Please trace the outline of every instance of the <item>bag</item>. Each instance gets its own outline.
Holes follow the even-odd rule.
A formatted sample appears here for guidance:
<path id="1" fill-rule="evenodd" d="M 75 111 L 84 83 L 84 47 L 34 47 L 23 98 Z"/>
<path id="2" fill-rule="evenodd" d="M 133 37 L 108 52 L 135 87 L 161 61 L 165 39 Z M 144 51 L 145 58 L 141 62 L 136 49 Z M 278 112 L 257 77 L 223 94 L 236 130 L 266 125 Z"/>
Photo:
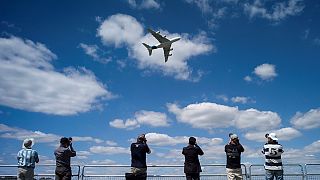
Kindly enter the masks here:
<path id="1" fill-rule="evenodd" d="M 147 178 L 147 174 L 145 173 L 139 174 L 129 173 L 125 173 L 125 176 L 126 180 L 146 180 Z"/>

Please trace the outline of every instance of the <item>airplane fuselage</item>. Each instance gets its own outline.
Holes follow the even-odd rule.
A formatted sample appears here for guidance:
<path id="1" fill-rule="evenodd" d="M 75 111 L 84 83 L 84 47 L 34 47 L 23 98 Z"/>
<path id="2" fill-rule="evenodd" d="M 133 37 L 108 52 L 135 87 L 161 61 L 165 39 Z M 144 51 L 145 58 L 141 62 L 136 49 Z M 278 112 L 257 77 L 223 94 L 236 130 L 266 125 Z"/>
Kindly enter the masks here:
<path id="1" fill-rule="evenodd" d="M 159 45 L 153 46 L 151 47 L 154 49 L 159 48 L 163 48 L 171 46 L 172 43 L 177 41 L 181 39 L 180 37 L 175 37 L 177 38 L 170 39 L 170 41 L 158 44 Z"/>

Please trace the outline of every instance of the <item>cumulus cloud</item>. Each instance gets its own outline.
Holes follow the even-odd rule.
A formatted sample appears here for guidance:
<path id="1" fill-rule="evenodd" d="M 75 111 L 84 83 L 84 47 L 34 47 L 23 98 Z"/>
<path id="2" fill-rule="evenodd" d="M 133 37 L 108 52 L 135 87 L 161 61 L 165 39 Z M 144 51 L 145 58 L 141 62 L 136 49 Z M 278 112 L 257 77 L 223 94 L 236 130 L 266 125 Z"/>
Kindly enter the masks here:
<path id="1" fill-rule="evenodd" d="M 100 55 L 102 53 L 103 53 L 101 49 L 96 45 L 89 45 L 87 44 L 81 43 L 80 42 L 79 47 L 82 48 L 87 55 L 93 58 L 93 60 L 101 63 L 105 64 L 111 61 L 111 58 L 105 58 Z"/>
<path id="2" fill-rule="evenodd" d="M 172 76 L 177 79 L 182 80 L 198 80 L 200 77 L 193 77 L 192 74 L 193 70 L 189 67 L 187 62 L 193 57 L 213 51 L 215 47 L 209 43 L 209 39 L 205 33 L 203 32 L 195 36 L 191 36 L 188 34 L 171 34 L 165 30 L 160 31 L 170 39 L 177 36 L 183 37 L 180 41 L 175 42 L 172 46 L 174 50 L 168 62 L 164 64 L 163 50 L 160 49 L 154 50 L 152 56 L 149 56 L 146 48 L 142 44 L 142 42 L 153 45 L 158 43 L 152 35 L 148 34 L 144 34 L 143 26 L 134 17 L 123 14 L 117 14 L 109 17 L 104 21 L 98 29 L 97 34 L 105 45 L 120 47 L 124 46 L 127 48 L 129 57 L 136 60 L 138 68 L 143 70 L 159 72 L 166 76 Z M 198 76 L 201 74 L 198 70 Z"/>
<path id="3" fill-rule="evenodd" d="M 255 101 L 249 97 L 237 96 L 236 97 L 232 97 L 231 100 L 233 103 L 239 103 L 244 104 L 251 103 L 255 103 Z"/>
<path id="4" fill-rule="evenodd" d="M 159 3 L 159 2 L 156 1 L 158 0 L 141 0 L 143 1 L 137 0 L 141 3 L 137 3 L 137 1 L 135 0 L 128 0 L 129 5 L 133 8 L 140 9 L 160 9 L 161 7 Z"/>
<path id="5" fill-rule="evenodd" d="M 189 137 L 187 136 L 177 136 L 173 137 L 166 134 L 156 133 L 149 133 L 145 135 L 148 141 L 148 145 L 149 144 L 157 146 L 173 146 L 179 144 L 187 144 L 188 142 Z M 197 142 L 200 144 L 213 145 L 217 145 L 222 143 L 224 141 L 220 138 L 214 138 L 198 137 L 194 136 L 197 138 Z"/>
<path id="6" fill-rule="evenodd" d="M 311 129 L 320 127 L 320 108 L 316 109 L 312 109 L 305 113 L 297 112 L 293 118 L 291 120 L 291 124 L 295 127 L 301 129 Z"/>
<path id="7" fill-rule="evenodd" d="M 271 80 L 275 77 L 277 76 L 276 70 L 275 69 L 275 65 L 269 64 L 264 64 L 260 65 L 255 68 L 253 73 L 263 80 Z"/>
<path id="8" fill-rule="evenodd" d="M 281 2 L 273 1 L 275 2 L 271 5 L 271 9 L 268 9 L 266 5 L 262 1 L 258 0 L 255 0 L 253 4 L 247 3 L 243 6 L 245 11 L 249 16 L 250 18 L 259 17 L 272 21 L 277 22 L 281 21 L 285 19 L 290 16 L 295 16 L 301 13 L 305 7 L 302 0 L 290 0 L 286 2 Z"/>
<path id="9" fill-rule="evenodd" d="M 297 130 L 293 128 L 289 127 L 285 128 L 283 128 L 276 130 L 263 131 L 255 132 L 249 132 L 245 134 L 245 137 L 249 140 L 260 142 L 265 142 L 266 140 L 265 135 L 266 133 L 270 133 L 272 132 L 276 133 L 279 139 L 279 141 L 287 141 L 295 138 L 301 136 L 301 133 Z"/>
<path id="10" fill-rule="evenodd" d="M 169 111 L 176 115 L 177 121 L 188 124 L 195 128 L 208 129 L 220 128 L 235 127 L 241 129 L 255 129 L 262 130 L 271 129 L 279 126 L 281 119 L 278 114 L 270 111 L 260 111 L 255 109 L 239 110 L 238 107 L 233 107 L 207 102 L 202 103 L 191 104 L 181 109 L 177 104 L 168 104 L 167 106 Z"/>
<path id="11" fill-rule="evenodd" d="M 8 38 L 0 38 L 0 104 L 5 106 L 28 111 L 59 115 L 71 115 L 89 111 L 95 108 L 102 99 L 110 99 L 115 96 L 107 90 L 106 86 L 98 81 L 93 73 L 84 68 L 78 70 L 70 67 L 65 69 L 64 72 L 57 72 L 50 62 L 58 57 L 50 51 L 44 44 L 39 43 L 35 43 L 30 40 L 26 40 L 16 37 L 10 37 Z"/>
<path id="12" fill-rule="evenodd" d="M 135 113 L 134 118 L 125 120 L 120 119 L 116 119 L 110 122 L 109 121 L 109 125 L 116 128 L 125 129 L 129 129 L 129 130 L 137 128 L 141 126 L 142 125 L 148 125 L 154 127 L 164 127 L 169 126 L 168 119 L 167 115 L 163 113 L 158 112 L 141 110 Z"/>
<path id="13" fill-rule="evenodd" d="M 42 131 L 33 131 L 20 128 L 12 127 L 8 126 L 4 124 L 0 124 L 0 137 L 3 138 L 21 140 L 23 140 L 27 138 L 34 138 L 36 143 L 58 143 L 60 139 L 62 136 L 54 134 L 41 132 Z M 73 140 L 77 142 L 90 142 L 101 143 L 104 141 L 102 140 L 97 138 L 89 137 L 79 137 L 75 136 L 77 137 L 73 137 Z"/>
<path id="14" fill-rule="evenodd" d="M 110 155 L 121 154 L 128 154 L 130 153 L 130 149 L 129 148 L 125 148 L 116 146 L 93 146 L 91 147 L 90 148 L 90 152 L 98 154 L 106 154 Z"/>

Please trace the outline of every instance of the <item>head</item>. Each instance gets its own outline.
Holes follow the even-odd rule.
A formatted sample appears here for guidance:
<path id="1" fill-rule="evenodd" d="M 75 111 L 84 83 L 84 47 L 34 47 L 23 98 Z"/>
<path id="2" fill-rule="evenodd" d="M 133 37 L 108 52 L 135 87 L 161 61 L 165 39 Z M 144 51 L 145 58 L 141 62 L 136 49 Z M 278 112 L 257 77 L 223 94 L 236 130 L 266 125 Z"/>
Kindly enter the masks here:
<path id="1" fill-rule="evenodd" d="M 196 143 L 196 138 L 194 137 L 190 137 L 189 140 L 189 144 L 191 145 L 195 145 Z"/>
<path id="2" fill-rule="evenodd" d="M 24 140 L 23 143 L 22 148 L 29 149 L 31 149 L 34 144 L 34 139 L 30 138 L 28 138 Z"/>
<path id="3" fill-rule="evenodd" d="M 60 145 L 64 147 L 68 147 L 70 144 L 70 140 L 68 138 L 64 137 L 63 136 L 60 140 Z"/>
<path id="4" fill-rule="evenodd" d="M 266 137 L 268 138 L 268 142 L 277 142 L 278 140 L 276 133 L 271 133 Z"/>
<path id="5" fill-rule="evenodd" d="M 237 143 L 239 142 L 239 138 L 238 138 L 237 134 L 230 133 L 229 132 L 230 142 Z"/>
<path id="6" fill-rule="evenodd" d="M 142 134 L 137 137 L 137 142 L 144 143 L 147 141 L 145 135 L 146 134 Z"/>

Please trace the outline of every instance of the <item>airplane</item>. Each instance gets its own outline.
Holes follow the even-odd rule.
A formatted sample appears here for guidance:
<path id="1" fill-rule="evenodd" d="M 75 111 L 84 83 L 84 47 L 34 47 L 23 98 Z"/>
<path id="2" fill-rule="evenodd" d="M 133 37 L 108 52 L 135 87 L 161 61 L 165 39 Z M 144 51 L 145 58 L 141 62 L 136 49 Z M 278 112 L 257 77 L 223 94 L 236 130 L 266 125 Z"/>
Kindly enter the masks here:
<path id="1" fill-rule="evenodd" d="M 156 32 L 150 29 L 147 30 L 160 42 L 160 44 L 152 46 L 149 45 L 145 43 L 141 43 L 148 49 L 149 55 L 150 57 L 152 53 L 152 50 L 159 48 L 163 48 L 164 52 L 165 62 L 167 62 L 169 56 L 171 56 L 173 55 L 169 53 L 174 49 L 172 48 L 171 47 L 172 43 L 177 41 L 181 39 L 182 38 L 178 37 L 171 39 L 167 39 L 166 36 L 162 36 L 159 31 Z"/>

